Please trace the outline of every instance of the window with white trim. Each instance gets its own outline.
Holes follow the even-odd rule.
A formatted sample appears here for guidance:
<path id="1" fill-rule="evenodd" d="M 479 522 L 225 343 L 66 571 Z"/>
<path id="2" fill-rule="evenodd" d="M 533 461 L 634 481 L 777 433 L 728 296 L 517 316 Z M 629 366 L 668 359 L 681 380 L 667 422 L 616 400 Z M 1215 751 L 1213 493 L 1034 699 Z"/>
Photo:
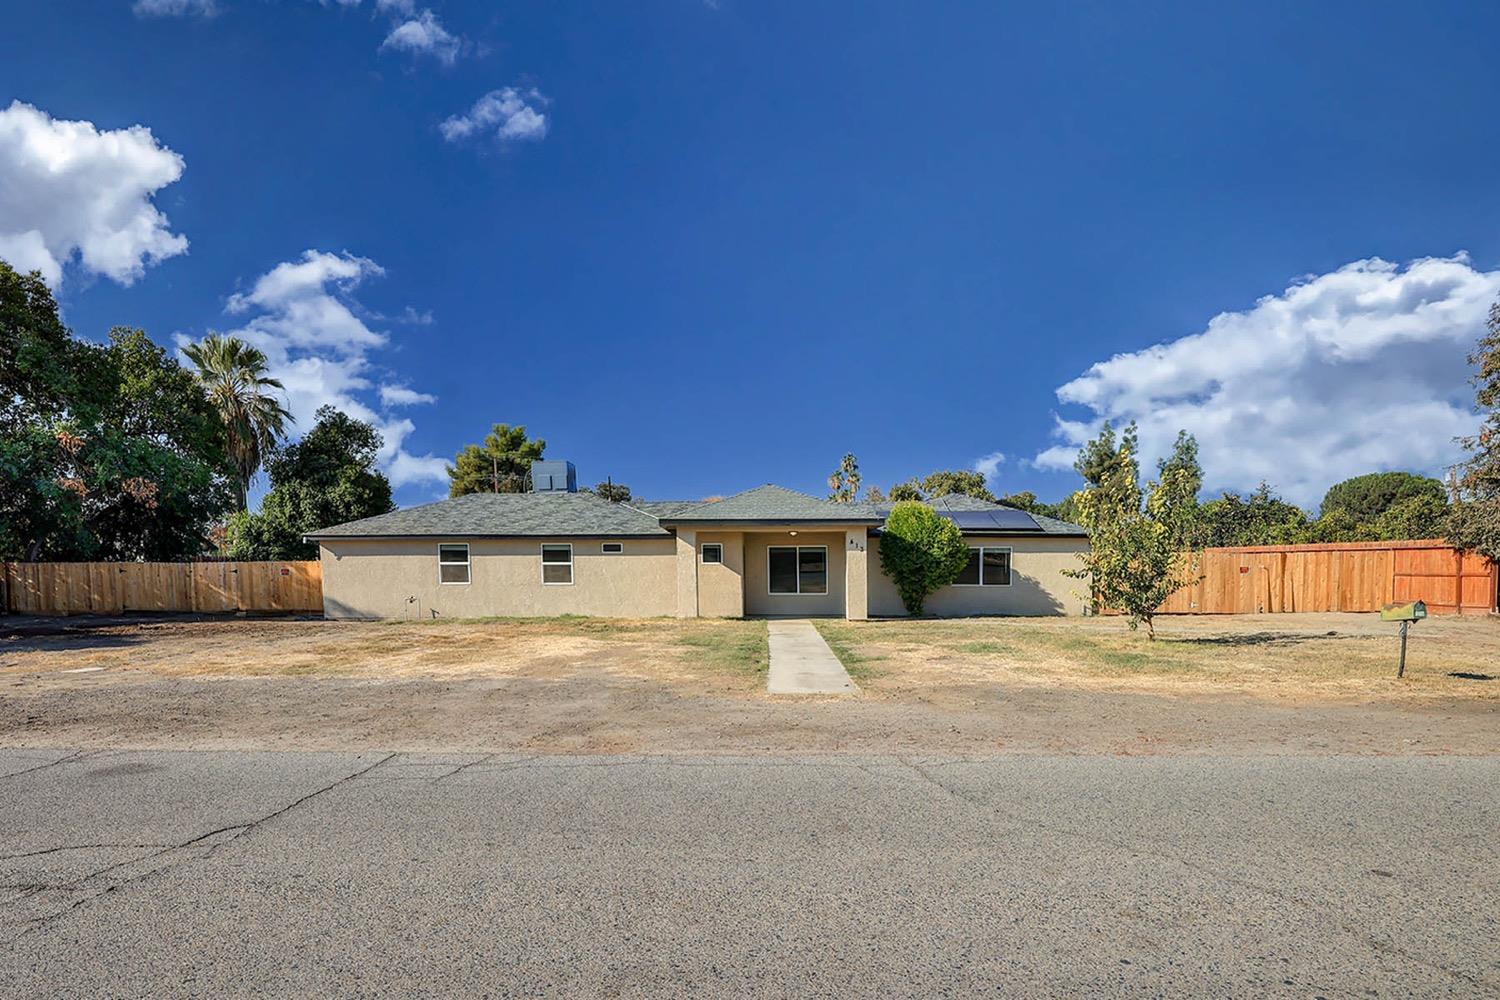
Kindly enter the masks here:
<path id="1" fill-rule="evenodd" d="M 542 544 L 541 551 L 542 583 L 546 585 L 570 585 L 574 582 L 573 575 L 573 547 L 571 543 L 564 544 Z"/>
<path id="2" fill-rule="evenodd" d="M 469 544 L 465 543 L 452 543 L 438 545 L 439 579 L 440 584 L 470 584 L 471 575 Z"/>
<path id="3" fill-rule="evenodd" d="M 601 545 L 601 554 L 623 554 L 623 543 L 619 542 L 603 542 Z"/>
<path id="4" fill-rule="evenodd" d="M 827 593 L 828 580 L 827 563 L 827 546 L 769 546 L 768 551 L 768 593 L 775 595 L 821 595 Z"/>
<path id="5" fill-rule="evenodd" d="M 968 562 L 954 582 L 953 586 L 1011 586 L 1011 562 L 1012 550 L 1008 547 L 985 547 L 969 547 Z"/>
<path id="6" fill-rule="evenodd" d="M 723 561 L 723 551 L 721 543 L 703 543 L 701 547 L 701 561 L 706 564 L 721 564 Z"/>

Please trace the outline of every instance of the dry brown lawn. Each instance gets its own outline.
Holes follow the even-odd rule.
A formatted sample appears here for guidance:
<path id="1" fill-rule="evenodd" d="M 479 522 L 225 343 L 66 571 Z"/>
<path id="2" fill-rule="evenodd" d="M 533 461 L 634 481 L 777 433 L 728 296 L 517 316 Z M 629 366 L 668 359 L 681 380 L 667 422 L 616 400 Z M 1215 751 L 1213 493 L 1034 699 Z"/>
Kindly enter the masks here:
<path id="1" fill-rule="evenodd" d="M 1063 686 L 1169 694 L 1224 692 L 1273 699 L 1407 698 L 1416 697 L 1500 699 L 1500 618 L 1489 616 L 1433 616 L 1412 626 L 1404 680 L 1395 679 L 1399 652 L 1398 626 L 1371 614 L 1310 614 L 1273 616 L 1185 616 L 1157 619 L 1158 640 L 1149 641 L 1144 630 L 1130 632 L 1122 618 L 1064 619 L 985 619 L 853 622 L 822 621 L 817 625 L 859 683 L 871 692 L 895 693 L 933 685 Z"/>

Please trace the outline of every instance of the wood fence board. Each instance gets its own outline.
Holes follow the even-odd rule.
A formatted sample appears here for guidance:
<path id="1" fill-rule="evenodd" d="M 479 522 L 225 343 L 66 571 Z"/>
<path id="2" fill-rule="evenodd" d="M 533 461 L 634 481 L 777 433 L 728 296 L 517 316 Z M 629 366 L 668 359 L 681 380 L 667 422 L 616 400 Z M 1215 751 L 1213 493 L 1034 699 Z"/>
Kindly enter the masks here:
<path id="1" fill-rule="evenodd" d="M 4 584 L 5 611 L 45 615 L 89 613 L 116 614 L 126 612 L 204 612 L 209 613 L 279 611 L 318 612 L 322 611 L 321 564 L 313 560 L 270 563 L 248 562 L 145 563 L 0 563 L 0 579 Z"/>
<path id="2" fill-rule="evenodd" d="M 1433 613 L 1494 611 L 1496 598 L 1496 568 L 1489 560 L 1472 553 L 1460 554 L 1440 539 L 1411 541 L 1241 547 L 1204 550 L 1199 567 L 1202 579 L 1172 595 L 1162 606 L 1161 613 L 1214 614 L 1348 611 L 1370 613 L 1391 602 L 1422 599 Z"/>

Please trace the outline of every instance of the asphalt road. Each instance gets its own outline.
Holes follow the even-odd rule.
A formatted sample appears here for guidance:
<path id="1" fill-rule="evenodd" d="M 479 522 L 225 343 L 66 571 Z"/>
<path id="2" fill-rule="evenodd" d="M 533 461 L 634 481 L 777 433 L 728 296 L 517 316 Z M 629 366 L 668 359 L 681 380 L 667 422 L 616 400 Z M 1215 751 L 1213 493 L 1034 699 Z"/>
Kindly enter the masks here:
<path id="1" fill-rule="evenodd" d="M 968 996 L 1482 996 L 1500 994 L 1500 769 L 1494 759 L 1000 757 L 977 762 L 910 758 L 534 758 L 521 756 L 7 750 L 0 754 L 0 988 L 4 996 Z"/>

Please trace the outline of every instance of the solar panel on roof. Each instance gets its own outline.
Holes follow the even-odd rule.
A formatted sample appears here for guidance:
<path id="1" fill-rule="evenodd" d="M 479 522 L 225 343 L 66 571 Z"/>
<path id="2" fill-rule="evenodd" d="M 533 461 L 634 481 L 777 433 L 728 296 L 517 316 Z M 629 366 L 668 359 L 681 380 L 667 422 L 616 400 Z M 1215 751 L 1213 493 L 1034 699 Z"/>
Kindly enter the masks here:
<path id="1" fill-rule="evenodd" d="M 943 516 L 952 520 L 962 531 L 1042 531 L 1040 525 L 1025 512 L 1009 508 L 998 508 L 989 510 L 940 512 Z"/>

